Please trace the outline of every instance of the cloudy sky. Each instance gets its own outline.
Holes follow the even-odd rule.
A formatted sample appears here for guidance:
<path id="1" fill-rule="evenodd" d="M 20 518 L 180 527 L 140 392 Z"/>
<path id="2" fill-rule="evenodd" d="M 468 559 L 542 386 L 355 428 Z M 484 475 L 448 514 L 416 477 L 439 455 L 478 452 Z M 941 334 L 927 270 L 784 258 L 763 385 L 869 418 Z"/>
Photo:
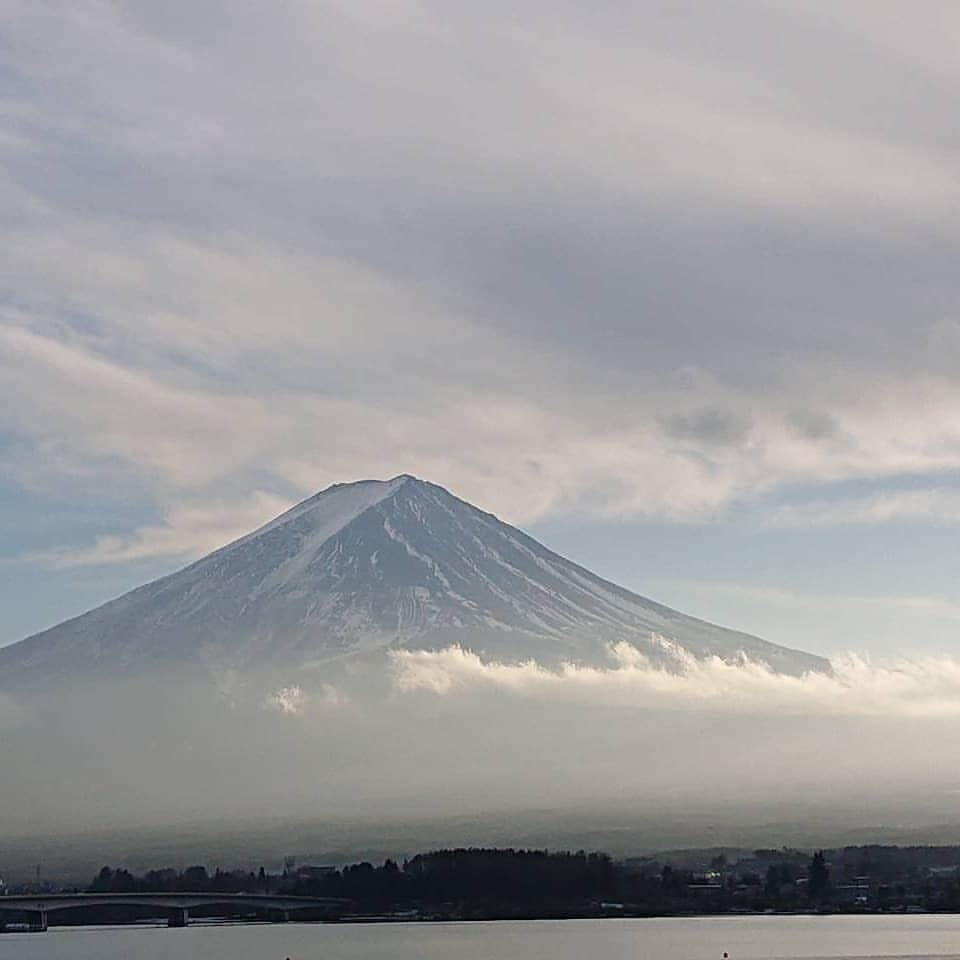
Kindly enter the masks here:
<path id="1" fill-rule="evenodd" d="M 470 3 L 459 0 L 189 0 L 0 0 L 0 644 L 14 641 L 201 555 L 332 482 L 413 472 L 497 513 L 599 573 L 678 608 L 814 652 L 951 653 L 960 624 L 956 537 L 960 523 L 960 138 L 959 7 L 951 1 L 792 0 Z"/>

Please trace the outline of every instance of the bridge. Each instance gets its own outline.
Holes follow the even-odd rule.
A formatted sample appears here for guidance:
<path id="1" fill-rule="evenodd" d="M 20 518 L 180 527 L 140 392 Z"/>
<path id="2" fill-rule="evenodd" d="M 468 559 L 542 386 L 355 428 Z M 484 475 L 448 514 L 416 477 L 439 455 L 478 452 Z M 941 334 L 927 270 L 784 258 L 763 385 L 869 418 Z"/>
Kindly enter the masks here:
<path id="1" fill-rule="evenodd" d="M 11 913 L 26 915 L 31 930 L 39 932 L 47 930 L 49 914 L 78 908 L 96 906 L 137 906 L 155 908 L 166 917 L 170 927 L 187 927 L 190 909 L 230 906 L 232 912 L 237 907 L 264 914 L 273 922 L 286 922 L 292 913 L 306 909 L 321 910 L 332 916 L 351 906 L 351 901 L 336 898 L 224 893 L 73 893 L 64 894 L 0 896 L 0 932 L 4 929 Z"/>

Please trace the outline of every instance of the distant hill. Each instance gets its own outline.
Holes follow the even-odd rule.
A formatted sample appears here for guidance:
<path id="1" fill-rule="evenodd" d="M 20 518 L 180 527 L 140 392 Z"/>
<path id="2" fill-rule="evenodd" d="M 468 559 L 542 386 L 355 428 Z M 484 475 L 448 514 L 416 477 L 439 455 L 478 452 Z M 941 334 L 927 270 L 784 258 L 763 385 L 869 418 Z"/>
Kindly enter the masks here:
<path id="1" fill-rule="evenodd" d="M 0 685 L 75 676 L 79 673 L 123 673 L 189 664 L 199 658 L 236 667 L 330 663 L 393 647 L 435 648 L 457 643 L 489 658 L 516 661 L 532 658 L 549 666 L 565 661 L 607 663 L 610 642 L 628 641 L 659 663 L 669 663 L 677 648 L 699 657 L 715 655 L 729 661 L 744 655 L 790 675 L 829 669 L 823 659 L 690 617 L 610 583 L 548 549 L 524 533 L 430 483 L 405 475 L 386 480 L 334 485 L 294 507 L 266 525 L 173 574 L 0 651 Z"/>

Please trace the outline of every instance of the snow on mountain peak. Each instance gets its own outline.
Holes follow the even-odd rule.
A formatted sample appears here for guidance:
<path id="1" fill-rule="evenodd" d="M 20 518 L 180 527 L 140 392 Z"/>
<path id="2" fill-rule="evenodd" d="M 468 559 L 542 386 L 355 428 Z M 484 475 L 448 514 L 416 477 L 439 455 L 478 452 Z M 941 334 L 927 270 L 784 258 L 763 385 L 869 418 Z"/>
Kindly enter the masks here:
<path id="1" fill-rule="evenodd" d="M 611 644 L 628 642 L 660 662 L 668 656 L 662 637 L 694 656 L 749 657 L 788 673 L 826 669 L 824 660 L 681 614 L 606 581 L 553 552 L 520 531 L 429 483 L 404 474 L 385 481 L 371 480 L 334 485 L 300 503 L 267 524 L 176 573 L 142 587 L 84 615 L 0 651 L 0 677 L 6 679 L 31 670 L 63 672 L 86 669 L 139 669 L 151 663 L 177 663 L 201 656 L 240 665 L 262 662 L 324 662 L 393 646 L 433 648 L 454 643 L 500 659 L 596 662 L 605 659 Z"/>
<path id="2" fill-rule="evenodd" d="M 284 526 L 308 514 L 315 531 L 315 537 L 323 537 L 320 543 L 331 536 L 365 510 L 391 495 L 405 483 L 413 478 L 408 475 L 400 475 L 387 481 L 371 480 L 334 484 L 292 507 L 282 514 L 229 545 L 225 549 L 236 546 L 258 537 L 277 527 Z"/>

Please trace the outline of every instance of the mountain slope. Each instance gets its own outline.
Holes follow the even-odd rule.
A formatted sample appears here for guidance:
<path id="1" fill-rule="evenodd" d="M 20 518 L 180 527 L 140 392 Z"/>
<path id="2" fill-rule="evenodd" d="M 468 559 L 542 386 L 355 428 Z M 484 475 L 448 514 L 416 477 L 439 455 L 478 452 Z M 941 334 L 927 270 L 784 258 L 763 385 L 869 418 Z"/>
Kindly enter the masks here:
<path id="1" fill-rule="evenodd" d="M 552 666 L 565 659 L 604 663 L 609 643 L 626 640 L 661 662 L 671 657 L 660 636 L 697 656 L 717 655 L 727 660 L 745 655 L 786 673 L 828 669 L 825 660 L 693 618 L 615 586 L 549 550 L 525 534 L 433 485 L 405 475 L 389 480 L 336 485 L 299 504 L 271 522 L 176 573 L 139 588 L 96 609 L 0 651 L 0 684 L 21 677 L 71 676 L 79 671 L 126 671 L 184 664 L 198 657 L 237 667 L 331 661 L 390 646 L 437 647 L 457 643 L 496 659 L 534 659 Z"/>

